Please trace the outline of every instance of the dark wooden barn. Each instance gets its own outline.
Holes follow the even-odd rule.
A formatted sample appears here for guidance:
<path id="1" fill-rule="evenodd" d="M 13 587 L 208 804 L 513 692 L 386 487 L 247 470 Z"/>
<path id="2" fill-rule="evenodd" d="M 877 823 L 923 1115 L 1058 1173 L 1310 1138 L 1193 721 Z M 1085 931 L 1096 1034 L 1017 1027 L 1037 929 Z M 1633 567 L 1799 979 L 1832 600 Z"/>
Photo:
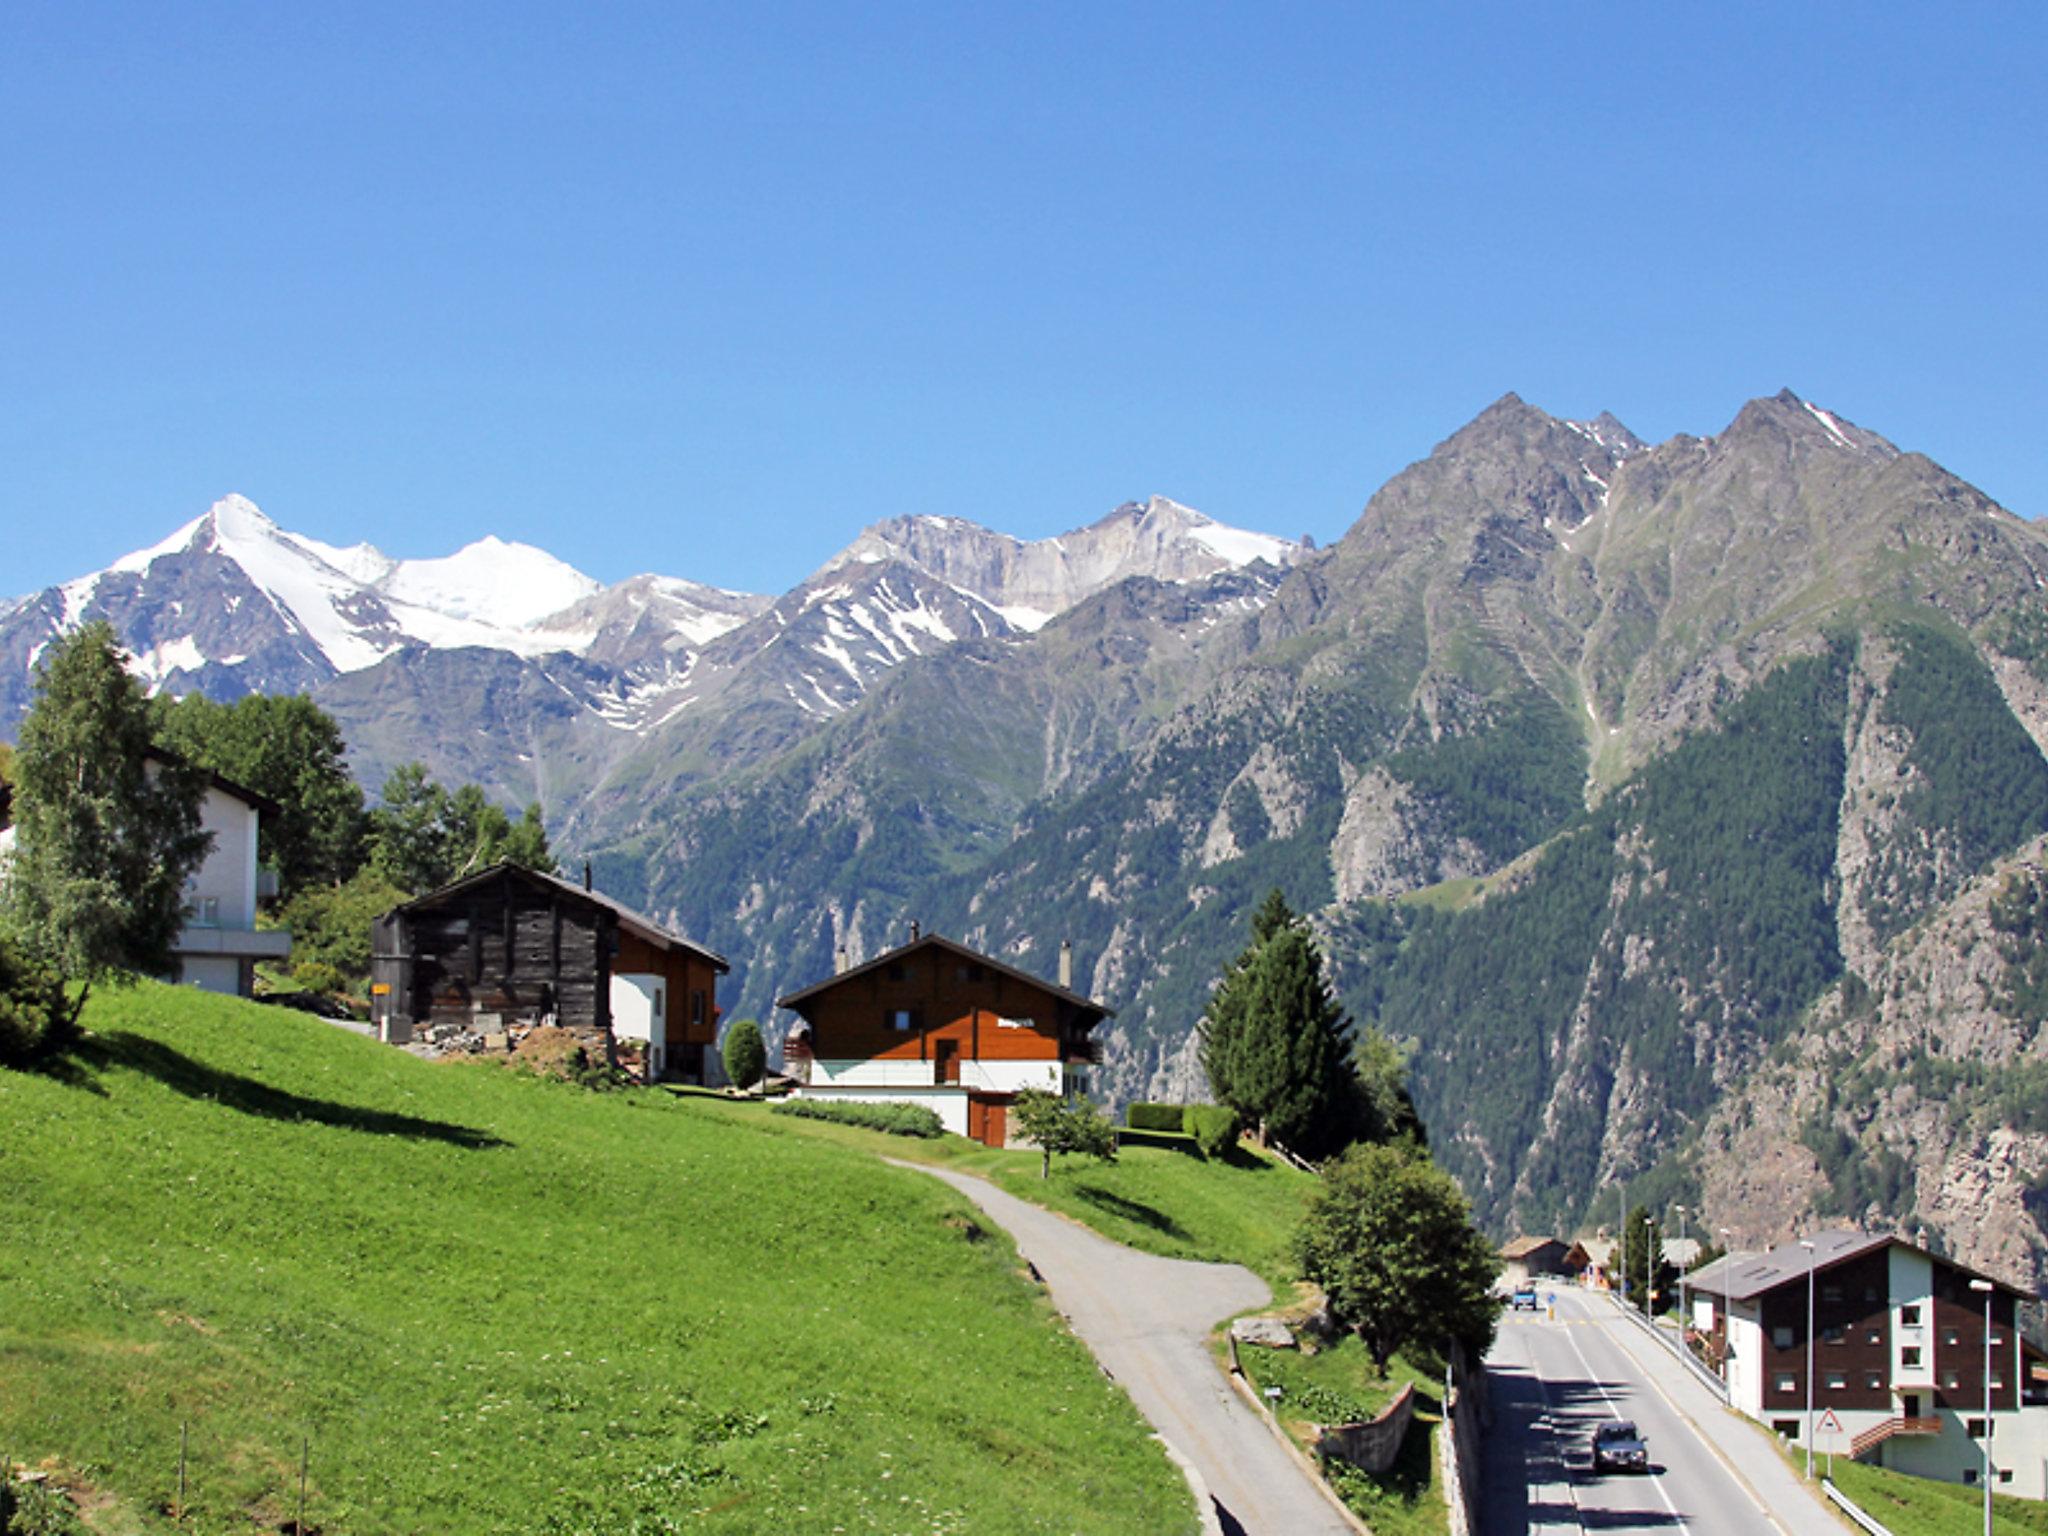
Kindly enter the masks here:
<path id="1" fill-rule="evenodd" d="M 454 1023 L 482 1035 L 514 1037 L 546 1023 L 574 1032 L 598 1060 L 617 1061 L 621 1042 L 650 1077 L 671 1076 L 702 1082 L 716 1057 L 716 977 L 728 971 L 727 961 L 593 890 L 510 864 L 501 864 L 394 908 L 373 923 L 373 1016 L 382 1038 L 398 1042 L 435 1023 Z"/>

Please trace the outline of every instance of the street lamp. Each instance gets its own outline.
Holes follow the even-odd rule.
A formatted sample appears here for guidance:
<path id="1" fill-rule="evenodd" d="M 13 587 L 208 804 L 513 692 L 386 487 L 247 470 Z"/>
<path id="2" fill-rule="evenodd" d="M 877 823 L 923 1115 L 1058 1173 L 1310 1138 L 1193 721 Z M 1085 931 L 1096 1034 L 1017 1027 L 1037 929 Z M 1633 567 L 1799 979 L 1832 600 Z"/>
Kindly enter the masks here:
<path id="1" fill-rule="evenodd" d="M 1806 1478 L 1810 1482 L 1813 1476 L 1813 1437 L 1814 1305 L 1815 1245 L 1813 1241 L 1801 1239 L 1798 1245 L 1807 1251 L 1808 1299 L 1806 1338 L 1805 1424 Z"/>
<path id="2" fill-rule="evenodd" d="M 1993 1283 L 1980 1277 L 1969 1280 L 1969 1289 L 1982 1293 L 1984 1300 L 1983 1396 L 1984 1414 L 1983 1469 L 1983 1529 L 1986 1536 L 1991 1536 L 1993 1516 L 1992 1497 L 1993 1470 L 1991 1437 L 1992 1432 L 1991 1361 L 1992 1300 L 1995 1290 Z"/>
<path id="3" fill-rule="evenodd" d="M 1682 1352 L 1688 1352 L 1687 1342 L 1689 1322 L 1689 1315 L 1686 1305 L 1686 1270 L 1687 1264 L 1686 1241 L 1686 1222 L 1687 1206 L 1678 1203 L 1677 1208 L 1680 1230 L 1679 1269 L 1678 1277 L 1680 1296 L 1678 1336 Z"/>
<path id="4" fill-rule="evenodd" d="M 1643 1300 L 1644 1317 L 1654 1330 L 1655 1325 L 1653 1268 L 1656 1256 L 1655 1224 L 1654 1218 L 1646 1214 L 1645 1221 L 1645 1284 Z"/>

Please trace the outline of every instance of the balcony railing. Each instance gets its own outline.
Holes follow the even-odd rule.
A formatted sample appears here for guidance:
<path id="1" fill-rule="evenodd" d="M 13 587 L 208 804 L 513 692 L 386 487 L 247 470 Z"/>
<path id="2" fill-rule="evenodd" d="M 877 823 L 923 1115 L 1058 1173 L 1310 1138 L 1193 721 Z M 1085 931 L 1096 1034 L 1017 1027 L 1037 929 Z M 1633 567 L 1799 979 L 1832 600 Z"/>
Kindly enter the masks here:
<path id="1" fill-rule="evenodd" d="M 1885 1441 L 1900 1435 L 1940 1435 L 1942 1421 L 1937 1417 L 1894 1417 L 1875 1425 L 1856 1436 L 1851 1443 L 1851 1458 L 1859 1458 Z"/>

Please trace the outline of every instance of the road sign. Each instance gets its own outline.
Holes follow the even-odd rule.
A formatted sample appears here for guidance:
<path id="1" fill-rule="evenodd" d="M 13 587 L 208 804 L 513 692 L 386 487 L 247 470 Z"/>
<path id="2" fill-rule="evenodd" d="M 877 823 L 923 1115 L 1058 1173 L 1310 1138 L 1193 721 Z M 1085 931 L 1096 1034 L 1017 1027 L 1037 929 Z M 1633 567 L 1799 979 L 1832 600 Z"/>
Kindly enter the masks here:
<path id="1" fill-rule="evenodd" d="M 1814 1423 L 1814 1451 L 1827 1455 L 1848 1454 L 1850 1450 L 1850 1437 L 1834 1409 L 1826 1409 Z"/>

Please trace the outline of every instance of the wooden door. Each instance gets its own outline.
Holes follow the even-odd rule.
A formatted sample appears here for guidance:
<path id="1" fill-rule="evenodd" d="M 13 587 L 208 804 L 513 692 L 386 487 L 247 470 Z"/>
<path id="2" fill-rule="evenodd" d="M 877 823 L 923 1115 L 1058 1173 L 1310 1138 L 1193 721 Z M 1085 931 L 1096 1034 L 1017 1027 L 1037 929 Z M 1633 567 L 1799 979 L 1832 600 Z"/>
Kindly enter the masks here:
<path id="1" fill-rule="evenodd" d="M 939 1037 L 932 1042 L 935 1079 L 938 1083 L 957 1083 L 959 1079 L 958 1041 Z"/>
<path id="2" fill-rule="evenodd" d="M 1006 1144 L 1006 1105 L 999 1101 L 990 1101 L 985 1103 L 982 1140 L 985 1145 L 999 1149 Z"/>

